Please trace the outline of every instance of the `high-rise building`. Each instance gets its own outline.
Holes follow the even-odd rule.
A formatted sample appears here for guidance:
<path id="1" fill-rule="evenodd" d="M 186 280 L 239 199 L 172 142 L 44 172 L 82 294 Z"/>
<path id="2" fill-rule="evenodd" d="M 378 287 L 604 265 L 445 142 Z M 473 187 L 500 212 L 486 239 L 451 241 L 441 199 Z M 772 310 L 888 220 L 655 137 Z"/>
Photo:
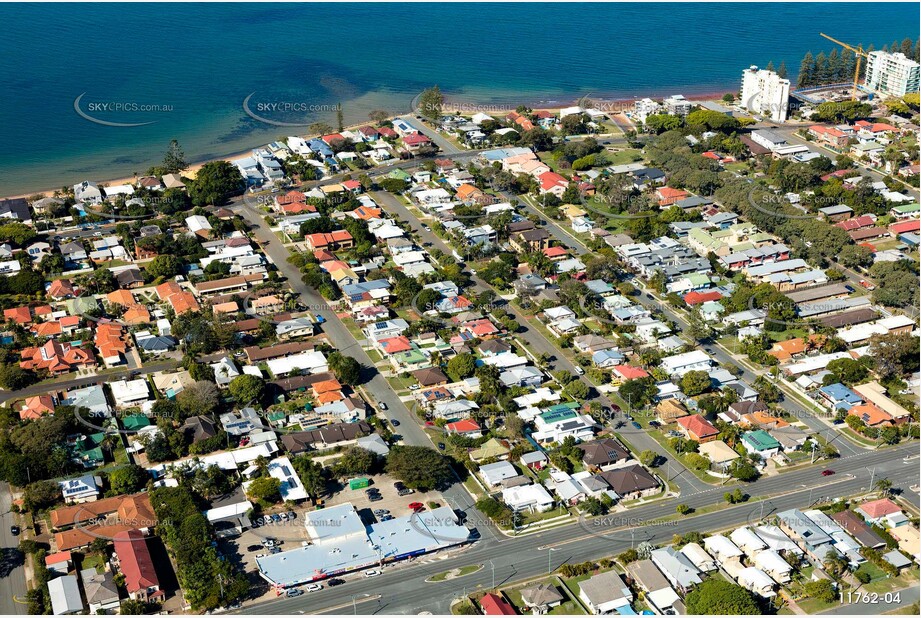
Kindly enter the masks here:
<path id="1" fill-rule="evenodd" d="M 684 117 L 687 116 L 691 109 L 692 104 L 683 95 L 677 94 L 679 95 L 673 95 L 663 101 L 668 114 Z"/>
<path id="2" fill-rule="evenodd" d="M 868 54 L 865 86 L 869 89 L 887 95 L 901 97 L 909 93 L 919 91 L 919 70 L 921 66 L 901 53 L 890 53 L 882 51 L 873 51 Z"/>
<path id="3" fill-rule="evenodd" d="M 645 124 L 647 117 L 659 113 L 661 109 L 660 104 L 649 98 L 645 98 L 640 100 L 635 101 L 634 110 L 634 118 L 640 122 Z"/>
<path id="4" fill-rule="evenodd" d="M 753 66 L 743 71 L 741 94 L 741 105 L 751 112 L 768 116 L 776 122 L 784 122 L 788 116 L 789 105 L 790 81 L 782 78 L 775 72 L 763 69 L 759 70 L 757 66 Z"/>

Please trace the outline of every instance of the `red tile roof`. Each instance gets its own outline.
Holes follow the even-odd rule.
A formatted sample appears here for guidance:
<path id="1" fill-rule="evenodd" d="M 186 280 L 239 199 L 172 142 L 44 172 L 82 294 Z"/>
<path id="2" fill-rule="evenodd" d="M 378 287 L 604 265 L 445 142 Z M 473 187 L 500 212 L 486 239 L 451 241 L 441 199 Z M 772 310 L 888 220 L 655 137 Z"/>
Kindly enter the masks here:
<path id="1" fill-rule="evenodd" d="M 25 306 L 18 307 L 4 310 L 4 318 L 7 320 L 16 322 L 20 324 L 27 324 L 32 321 L 32 317 L 29 308 Z"/>
<path id="2" fill-rule="evenodd" d="M 126 590 L 131 594 L 151 588 L 159 587 L 159 581 L 152 557 L 143 534 L 137 530 L 129 530 L 115 535 L 114 543 L 115 551 L 118 557 L 121 571 L 125 577 Z"/>
<path id="3" fill-rule="evenodd" d="M 481 598 L 480 605 L 485 615 L 517 615 L 515 608 L 503 598 L 493 593 L 488 593 Z"/>
<path id="4" fill-rule="evenodd" d="M 709 422 L 699 414 L 676 418 L 676 422 L 688 431 L 688 433 L 699 438 L 703 438 L 718 434 L 718 430 Z"/>
<path id="5" fill-rule="evenodd" d="M 481 429 L 480 425 L 474 421 L 469 419 L 463 420 L 447 424 L 446 428 L 450 431 L 457 433 L 471 432 L 480 431 Z"/>
<path id="6" fill-rule="evenodd" d="M 684 301 L 690 306 L 704 303 L 710 301 L 717 301 L 723 297 L 718 291 L 699 292 L 697 291 L 691 291 L 683 297 Z"/>
<path id="7" fill-rule="evenodd" d="M 902 511 L 899 507 L 889 499 L 880 499 L 875 501 L 867 502 L 859 507 L 862 511 L 874 519 Z"/>
<path id="8" fill-rule="evenodd" d="M 394 337 L 380 340 L 379 343 L 380 347 L 388 354 L 393 354 L 408 351 L 412 349 L 412 347 L 408 338 L 404 336 Z"/>
<path id="9" fill-rule="evenodd" d="M 921 227 L 921 220 L 916 219 L 895 223 L 889 226 L 889 231 L 893 234 L 899 234 L 909 232 L 917 232 Z"/>
<path id="10" fill-rule="evenodd" d="M 629 365 L 623 364 L 614 367 L 612 371 L 623 379 L 628 380 L 644 378 L 649 376 L 648 372 L 641 368 Z"/>

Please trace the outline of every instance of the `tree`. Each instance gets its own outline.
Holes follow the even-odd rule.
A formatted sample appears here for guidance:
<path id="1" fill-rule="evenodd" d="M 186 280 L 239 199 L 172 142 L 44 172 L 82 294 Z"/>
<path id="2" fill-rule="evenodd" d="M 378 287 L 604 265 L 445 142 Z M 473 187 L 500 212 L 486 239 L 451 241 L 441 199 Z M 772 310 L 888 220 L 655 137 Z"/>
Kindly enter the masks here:
<path id="1" fill-rule="evenodd" d="M 676 506 L 676 512 L 680 515 L 686 515 L 692 511 L 691 507 L 686 504 L 680 504 Z"/>
<path id="2" fill-rule="evenodd" d="M 23 247 L 37 237 L 37 233 L 35 229 L 18 221 L 11 221 L 0 226 L 0 237 L 6 241 L 11 242 L 19 247 Z"/>
<path id="3" fill-rule="evenodd" d="M 564 392 L 571 397 L 578 400 L 583 400 L 589 395 L 589 387 L 581 380 L 574 380 L 564 387 Z"/>
<path id="4" fill-rule="evenodd" d="M 696 586 L 686 597 L 685 602 L 689 615 L 754 615 L 762 613 L 753 595 L 743 587 L 718 578 L 706 580 Z"/>
<path id="5" fill-rule="evenodd" d="M 729 466 L 729 472 L 732 477 L 747 482 L 753 481 L 758 478 L 759 474 L 757 468 L 749 461 L 742 459 L 737 459 Z"/>
<path id="6" fill-rule="evenodd" d="M 875 370 L 884 381 L 894 377 L 905 378 L 919 370 L 919 358 L 921 358 L 921 340 L 909 333 L 891 334 L 871 336 L 869 356 L 875 360 Z"/>
<path id="7" fill-rule="evenodd" d="M 35 381 L 35 375 L 22 369 L 18 364 L 9 363 L 0 365 L 0 386 L 12 391 L 19 390 L 28 386 Z"/>
<path id="8" fill-rule="evenodd" d="M 375 455 L 370 451 L 364 448 L 357 446 L 352 446 L 344 451 L 335 464 L 335 471 L 339 477 L 348 477 L 357 475 L 368 474 L 374 471 L 377 463 Z"/>
<path id="9" fill-rule="evenodd" d="M 874 490 L 888 496 L 893 486 L 892 481 L 886 478 L 882 478 L 877 480 L 874 484 Z"/>
<path id="10" fill-rule="evenodd" d="M 631 409 L 642 408 L 651 402 L 653 397 L 658 393 L 655 378 L 649 377 L 628 380 L 619 387 L 618 393 L 621 398 L 626 401 Z"/>
<path id="11" fill-rule="evenodd" d="M 797 79 L 797 87 L 800 88 L 814 84 L 814 67 L 815 61 L 811 52 L 807 51 L 801 62 L 799 73 Z"/>
<path id="12" fill-rule="evenodd" d="M 456 356 L 449 360 L 446 369 L 448 375 L 452 381 L 459 381 L 464 379 L 473 375 L 476 369 L 476 358 L 472 354 L 464 353 Z"/>
<path id="13" fill-rule="evenodd" d="M 389 112 L 382 110 L 373 110 L 368 113 L 368 116 L 371 121 L 379 125 L 387 121 L 390 116 Z"/>
<path id="14" fill-rule="evenodd" d="M 220 398 L 217 386 L 211 382 L 197 381 L 184 388 L 176 397 L 178 403 L 186 417 L 200 415 L 208 415 L 215 411 L 219 403 Z"/>
<path id="15" fill-rule="evenodd" d="M 227 161 L 213 161 L 203 165 L 197 174 L 195 179 L 187 189 L 195 206 L 219 205 L 226 203 L 229 197 L 242 193 L 246 187 L 246 183 L 238 168 Z"/>
<path id="16" fill-rule="evenodd" d="M 128 464 L 112 471 L 108 476 L 109 485 L 112 492 L 118 495 L 134 493 L 141 490 L 146 486 L 150 476 L 144 468 L 134 464 Z"/>
<path id="17" fill-rule="evenodd" d="M 260 402 L 265 392 L 265 383 L 263 379 L 252 375 L 244 374 L 234 378 L 228 385 L 228 390 L 238 403 L 246 405 L 255 402 Z"/>
<path id="18" fill-rule="evenodd" d="M 645 450 L 640 453 L 639 461 L 645 466 L 649 467 L 653 467 L 658 457 L 657 453 L 651 450 Z"/>
<path id="19" fill-rule="evenodd" d="M 61 499 L 61 488 L 56 481 L 43 480 L 30 484 L 25 487 L 24 494 L 24 504 L 27 510 L 33 512 L 51 507 Z"/>
<path id="20" fill-rule="evenodd" d="M 166 173 L 176 173 L 180 172 L 188 167 L 183 151 L 177 140 L 172 139 L 164 156 L 162 167 Z"/>
<path id="21" fill-rule="evenodd" d="M 423 91 L 420 95 L 419 100 L 418 113 L 429 120 L 436 120 L 441 116 L 444 103 L 444 96 L 437 85 Z"/>
<path id="22" fill-rule="evenodd" d="M 804 583 L 804 591 L 807 596 L 814 598 L 825 603 L 832 603 L 839 597 L 832 581 L 828 579 L 821 579 L 816 581 L 811 580 Z"/>
<path id="23" fill-rule="evenodd" d="M 357 386 L 360 382 L 361 364 L 353 358 L 344 355 L 338 352 L 332 352 L 328 357 L 328 365 L 339 381 L 344 384 L 352 386 Z"/>
<path id="24" fill-rule="evenodd" d="M 686 395 L 693 397 L 707 391 L 711 386 L 711 380 L 709 375 L 706 371 L 698 370 L 692 370 L 684 374 L 681 379 L 680 384 L 681 391 Z"/>
<path id="25" fill-rule="evenodd" d="M 407 487 L 421 491 L 427 491 L 445 486 L 450 483 L 453 473 L 447 459 L 433 449 L 427 447 L 396 445 L 391 448 L 387 458 L 386 469 L 387 473 L 404 482 Z"/>
<path id="26" fill-rule="evenodd" d="M 281 501 L 280 484 L 280 480 L 270 476 L 262 476 L 251 482 L 246 491 L 247 495 L 261 503 L 266 504 L 273 504 Z"/>
<path id="27" fill-rule="evenodd" d="M 166 278 L 181 274 L 183 267 L 183 262 L 179 257 L 170 254 L 168 255 L 158 255 L 146 265 L 145 270 L 152 276 L 156 278 L 162 277 Z"/>

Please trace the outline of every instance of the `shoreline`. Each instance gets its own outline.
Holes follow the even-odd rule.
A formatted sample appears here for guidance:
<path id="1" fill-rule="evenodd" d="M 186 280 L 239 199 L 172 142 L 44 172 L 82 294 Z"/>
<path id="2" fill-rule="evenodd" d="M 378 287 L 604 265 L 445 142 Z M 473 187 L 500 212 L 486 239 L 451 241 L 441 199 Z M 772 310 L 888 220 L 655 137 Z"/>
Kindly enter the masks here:
<path id="1" fill-rule="evenodd" d="M 451 111 L 458 111 L 465 114 L 476 113 L 480 111 L 489 114 L 504 114 L 515 110 L 518 105 L 524 105 L 534 110 L 543 110 L 557 112 L 562 108 L 577 104 L 586 97 L 603 103 L 603 107 L 624 106 L 622 110 L 611 113 L 613 115 L 631 107 L 636 98 L 608 98 L 597 96 L 592 93 L 586 93 L 575 99 L 564 97 L 559 100 L 536 100 L 524 98 L 514 107 L 506 107 L 502 104 L 483 104 L 461 99 L 451 99 L 446 96 L 445 109 Z M 248 156 L 252 150 L 265 144 L 258 144 L 244 150 L 229 153 L 207 159 L 193 160 L 181 175 L 194 180 L 195 175 L 206 163 L 229 160 Z M 11 195 L 0 196 L 0 199 L 30 198 L 34 196 L 49 197 L 60 190 L 60 184 L 57 188 L 29 191 Z M 724 90 L 685 95 L 689 101 L 718 101 L 728 90 Z M 137 176 L 132 176 L 95 180 L 101 186 L 128 184 L 133 186 Z M 348 125 L 343 130 L 353 130 L 372 122 L 368 120 L 362 122 Z M 649 94 L 650 98 L 659 99 L 669 95 Z M 401 115 L 411 114 L 412 112 L 392 115 L 391 119 Z M 610 108 L 601 110 L 611 112 Z M 303 133 L 300 137 L 309 137 Z"/>

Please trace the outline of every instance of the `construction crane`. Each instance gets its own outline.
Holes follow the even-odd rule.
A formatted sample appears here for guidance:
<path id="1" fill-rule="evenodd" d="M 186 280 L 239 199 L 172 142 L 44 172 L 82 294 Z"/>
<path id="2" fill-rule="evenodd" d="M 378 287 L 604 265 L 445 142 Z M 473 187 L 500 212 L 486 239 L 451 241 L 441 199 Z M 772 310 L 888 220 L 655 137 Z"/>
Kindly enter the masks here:
<path id="1" fill-rule="evenodd" d="M 820 33 L 821 36 L 839 45 L 855 54 L 856 62 L 853 84 L 852 96 L 852 100 L 857 100 L 858 96 L 858 83 L 862 59 L 868 59 L 868 54 L 862 47 L 862 45 L 855 46 L 847 44 L 823 33 Z"/>

